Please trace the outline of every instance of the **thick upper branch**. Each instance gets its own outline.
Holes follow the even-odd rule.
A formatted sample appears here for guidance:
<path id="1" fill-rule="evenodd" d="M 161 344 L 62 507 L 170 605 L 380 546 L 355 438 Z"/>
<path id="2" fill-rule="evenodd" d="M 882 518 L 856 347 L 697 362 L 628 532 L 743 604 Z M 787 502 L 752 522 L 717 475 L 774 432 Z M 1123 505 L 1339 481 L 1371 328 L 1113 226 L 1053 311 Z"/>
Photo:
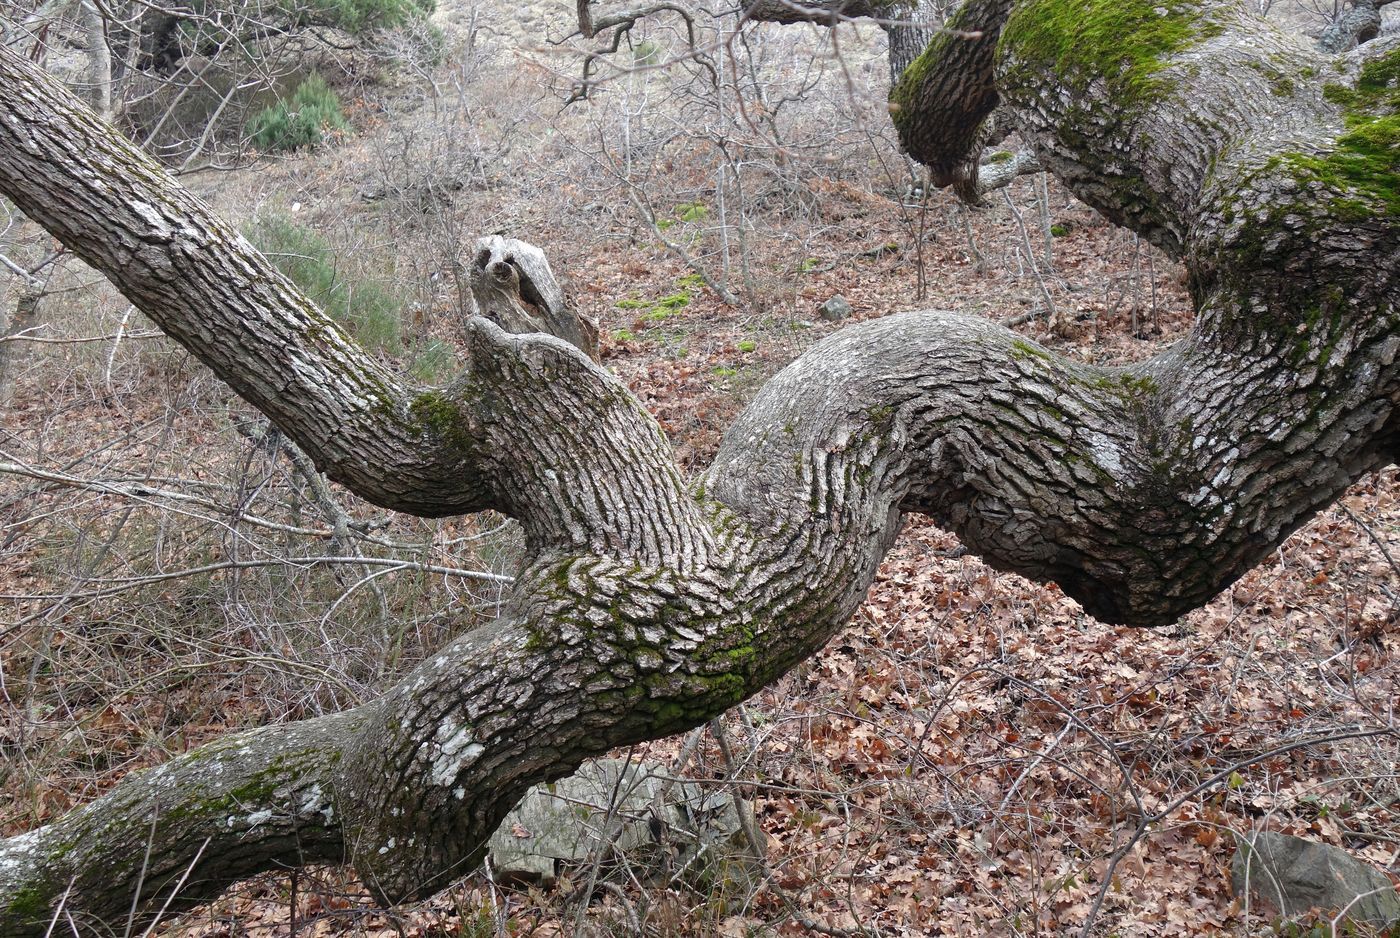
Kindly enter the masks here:
<path id="1" fill-rule="evenodd" d="M 492 506 L 489 480 L 481 478 L 461 427 L 449 446 L 413 415 L 414 389 L 364 351 L 250 246 L 237 230 L 214 215 L 150 159 L 71 97 L 56 80 L 9 50 L 0 48 L 0 188 L 28 215 L 109 278 L 133 303 L 299 443 L 324 471 L 373 503 L 426 516 L 459 513 Z"/>
<path id="2" fill-rule="evenodd" d="M 993 77 L 993 62 L 1002 25 L 1012 6 L 1012 0 L 970 0 L 961 7 L 891 89 L 890 108 L 902 144 L 910 156 L 929 167 L 936 186 L 951 185 L 960 174 L 975 178 L 976 162 L 980 154 L 982 125 L 999 103 Z"/>

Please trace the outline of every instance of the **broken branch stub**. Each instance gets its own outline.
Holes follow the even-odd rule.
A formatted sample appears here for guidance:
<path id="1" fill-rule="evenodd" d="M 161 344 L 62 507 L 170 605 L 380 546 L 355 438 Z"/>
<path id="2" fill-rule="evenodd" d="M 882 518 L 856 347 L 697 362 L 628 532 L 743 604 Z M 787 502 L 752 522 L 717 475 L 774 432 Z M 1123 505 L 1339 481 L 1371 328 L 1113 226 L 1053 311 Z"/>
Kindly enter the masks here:
<path id="1" fill-rule="evenodd" d="M 470 281 L 477 314 L 491 320 L 508 332 L 518 334 L 541 333 L 552 335 L 574 345 L 594 360 L 598 359 L 597 328 L 591 321 L 568 307 L 562 290 L 542 249 L 524 241 L 496 236 L 488 236 L 477 240 L 470 270 Z"/>

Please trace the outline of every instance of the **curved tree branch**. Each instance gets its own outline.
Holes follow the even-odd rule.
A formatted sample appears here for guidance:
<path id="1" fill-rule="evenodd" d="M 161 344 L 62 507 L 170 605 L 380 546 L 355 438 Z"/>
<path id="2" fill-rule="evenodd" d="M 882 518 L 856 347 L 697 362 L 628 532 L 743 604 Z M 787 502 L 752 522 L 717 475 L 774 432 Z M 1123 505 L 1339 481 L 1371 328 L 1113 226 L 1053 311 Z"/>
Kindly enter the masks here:
<path id="1" fill-rule="evenodd" d="M 1319 38 L 1317 44 L 1320 51 L 1331 54 L 1343 53 L 1377 36 L 1382 26 L 1381 8 L 1394 0 L 1355 0 L 1351 8 L 1343 12 L 1327 27 Z"/>
<path id="2" fill-rule="evenodd" d="M 216 217 L 149 158 L 71 97 L 55 79 L 6 50 L 0 61 L 0 149 L 0 186 L 24 211 L 110 279 L 136 305 L 290 435 L 327 474 L 378 505 L 424 515 L 445 515 L 491 507 L 494 497 L 461 429 L 453 441 L 440 440 L 415 412 L 418 391 L 358 347 L 342 330 L 263 260 L 236 229 Z M 61 166 L 74 168 L 61 182 L 53 176 Z"/>
<path id="3" fill-rule="evenodd" d="M 0 50 L 0 189 L 112 279 L 159 324 L 217 370 L 347 486 L 378 502 L 425 514 L 494 506 L 523 522 L 529 554 L 499 621 L 448 646 L 376 701 L 338 717 L 235 737 L 124 781 L 113 793 L 47 828 L 0 843 L 0 935 L 41 935 L 56 902 L 105 922 L 122 922 L 135 897 L 149 911 L 173 872 L 198 854 L 185 903 L 274 863 L 344 855 L 384 902 L 430 893 L 478 861 L 489 833 L 529 784 L 564 775 L 590 754 L 693 727 L 758 690 L 822 646 L 858 606 L 906 511 L 934 514 L 995 565 L 1058 583 L 1100 618 L 1143 626 L 1171 622 L 1244 573 L 1358 476 L 1397 457 L 1400 247 L 1392 142 L 1398 104 L 1388 60 L 1348 61 L 1324 91 L 1320 57 L 1226 3 L 1180 0 L 1167 6 L 1110 0 L 976 0 L 977 37 L 934 42 L 907 91 L 902 127 L 950 170 L 973 153 L 977 124 L 1000 98 L 1042 160 L 1083 198 L 1186 260 L 1200 319 L 1189 339 L 1132 369 L 1098 369 L 1064 360 L 982 319 L 934 313 L 897 315 L 837 332 L 772 379 L 729 431 L 711 468 L 691 486 L 679 475 L 661 431 L 629 391 L 572 346 L 548 335 L 512 335 L 483 318 L 468 325 L 469 370 L 448 389 L 415 392 L 359 351 L 238 237 L 28 64 Z M 148 840 L 158 874 L 147 883 L 130 854 Z M 969 89 L 958 101 L 938 100 L 937 87 Z M 924 110 L 951 121 L 942 133 Z"/>

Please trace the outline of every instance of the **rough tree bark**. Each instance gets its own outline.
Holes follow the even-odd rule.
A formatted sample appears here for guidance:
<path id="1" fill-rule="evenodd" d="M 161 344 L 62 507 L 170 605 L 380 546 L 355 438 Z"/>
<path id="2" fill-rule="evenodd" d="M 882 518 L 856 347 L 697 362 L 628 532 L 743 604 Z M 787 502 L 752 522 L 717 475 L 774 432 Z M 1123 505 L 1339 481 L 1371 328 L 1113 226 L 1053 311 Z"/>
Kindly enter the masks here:
<path id="1" fill-rule="evenodd" d="M 499 622 L 453 642 L 377 700 L 349 713 L 231 737 L 126 780 L 113 792 L 51 825 L 0 843 L 0 935 L 42 935 L 60 902 L 80 929 L 147 917 L 183 877 L 177 908 L 272 865 L 346 859 L 383 902 L 425 895 L 473 867 L 492 828 L 530 783 L 567 774 L 587 756 L 696 725 L 755 692 L 823 645 L 859 604 L 906 511 L 930 513 L 996 566 L 1057 583 L 1100 619 L 1137 625 L 1171 623 L 1244 573 L 1360 475 L 1396 460 L 1400 190 L 1396 190 L 1400 46 L 1380 40 L 1333 61 L 1219 0 L 974 0 L 957 43 L 939 37 L 910 69 L 898 122 L 910 149 L 930 165 L 954 167 L 972 158 L 981 120 L 1001 100 L 1045 164 L 1087 202 L 1185 260 L 1199 317 L 1191 337 L 1138 367 L 1102 370 L 1062 359 L 983 319 L 936 313 L 904 314 L 841 330 L 775 376 L 730 429 L 711 468 L 692 482 L 681 478 L 658 427 L 627 389 L 572 346 L 549 335 L 512 335 L 483 318 L 469 324 L 469 366 L 449 388 L 419 389 L 364 354 L 226 225 L 31 64 L 0 49 L 0 191 L 110 279 L 139 307 L 277 423 L 332 477 L 373 503 L 426 516 L 495 508 L 522 521 L 529 555 Z"/>
<path id="2" fill-rule="evenodd" d="M 1351 7 L 1340 14 L 1324 31 L 1318 39 L 1318 46 L 1321 51 L 1332 54 L 1347 52 L 1357 45 L 1375 38 L 1382 26 L 1382 9 L 1397 0 L 1355 0 Z"/>

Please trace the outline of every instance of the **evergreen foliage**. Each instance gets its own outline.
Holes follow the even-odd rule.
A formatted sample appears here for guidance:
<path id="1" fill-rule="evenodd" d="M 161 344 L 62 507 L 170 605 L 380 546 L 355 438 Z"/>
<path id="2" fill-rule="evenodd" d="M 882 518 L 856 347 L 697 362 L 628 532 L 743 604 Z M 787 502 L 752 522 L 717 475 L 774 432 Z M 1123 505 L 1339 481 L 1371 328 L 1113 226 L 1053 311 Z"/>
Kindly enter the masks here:
<path id="1" fill-rule="evenodd" d="M 395 354 L 401 351 L 400 303 L 381 281 L 351 277 L 331 245 L 320 235 L 278 214 L 264 214 L 254 221 L 247 231 L 249 239 L 284 274 L 367 349 Z"/>
<path id="2" fill-rule="evenodd" d="M 290 151 L 318 145 L 329 135 L 349 133 L 349 124 L 343 114 L 338 96 L 327 85 L 319 75 L 313 72 L 300 83 L 290 99 L 283 99 L 257 113 L 248 125 L 249 137 L 260 150 L 271 152 Z"/>

